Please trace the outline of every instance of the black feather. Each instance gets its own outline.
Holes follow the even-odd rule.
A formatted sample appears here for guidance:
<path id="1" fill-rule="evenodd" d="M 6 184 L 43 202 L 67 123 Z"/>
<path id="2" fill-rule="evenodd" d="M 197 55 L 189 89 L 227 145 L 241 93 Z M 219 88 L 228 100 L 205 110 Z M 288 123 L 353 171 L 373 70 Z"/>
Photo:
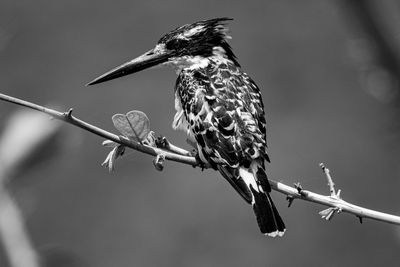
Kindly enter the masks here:
<path id="1" fill-rule="evenodd" d="M 218 166 L 218 169 L 222 175 L 231 185 L 239 194 L 248 204 L 251 204 L 252 199 L 252 195 L 244 181 L 240 178 L 237 170 L 228 167 Z"/>
<path id="2" fill-rule="evenodd" d="M 283 233 L 285 229 L 285 225 L 278 212 L 269 194 L 256 191 L 250 184 L 250 188 L 254 198 L 253 209 L 255 213 L 260 230 L 264 234 L 268 234 L 273 233 L 277 231 Z"/>

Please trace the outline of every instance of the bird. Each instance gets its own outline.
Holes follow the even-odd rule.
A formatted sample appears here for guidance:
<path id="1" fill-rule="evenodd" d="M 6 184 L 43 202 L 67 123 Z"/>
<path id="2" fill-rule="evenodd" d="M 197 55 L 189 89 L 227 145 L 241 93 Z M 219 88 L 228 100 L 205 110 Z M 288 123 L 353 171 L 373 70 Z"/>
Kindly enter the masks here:
<path id="1" fill-rule="evenodd" d="M 173 129 L 186 131 L 189 141 L 196 146 L 196 156 L 201 163 L 206 164 L 219 172 L 239 194 L 246 202 L 252 205 L 260 231 L 265 235 L 273 237 L 282 236 L 287 229 L 270 195 L 271 189 L 266 172 L 266 162 L 270 162 L 267 150 L 266 127 L 265 111 L 260 89 L 247 73 L 243 71 L 228 41 L 231 37 L 227 25 L 231 18 L 221 17 L 196 22 L 178 27 L 162 36 L 153 49 L 105 73 L 87 84 L 92 85 L 104 82 L 159 65 L 173 67 L 178 75 L 174 91 L 176 112 L 172 125 Z"/>

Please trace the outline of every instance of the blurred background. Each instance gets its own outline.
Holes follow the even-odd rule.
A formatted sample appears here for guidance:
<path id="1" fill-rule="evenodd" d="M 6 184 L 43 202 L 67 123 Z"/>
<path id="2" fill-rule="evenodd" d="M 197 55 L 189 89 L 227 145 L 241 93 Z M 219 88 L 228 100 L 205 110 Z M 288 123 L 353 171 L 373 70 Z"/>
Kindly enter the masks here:
<path id="1" fill-rule="evenodd" d="M 252 76 L 262 90 L 266 107 L 271 164 L 267 166 L 270 177 L 290 185 L 300 181 L 305 189 L 324 194 L 329 193 L 325 177 L 317 164 L 325 162 L 345 200 L 365 207 L 400 215 L 400 109 L 399 79 L 400 69 L 400 4 L 394 0 L 370 1 L 265 1 L 97 1 L 20 1 L 2 0 L 0 6 L 0 92 L 62 110 L 73 107 L 75 116 L 115 133 L 110 116 L 136 109 L 145 112 L 150 119 L 152 130 L 164 135 L 177 145 L 187 147 L 184 133 L 172 131 L 171 124 L 174 114 L 173 89 L 176 77 L 173 70 L 160 68 L 145 71 L 110 82 L 90 87 L 83 86 L 102 73 L 150 49 L 163 34 L 177 26 L 203 19 L 225 16 L 235 18 L 230 24 L 233 48 L 244 70 Z M 20 209 L 31 244 L 45 266 L 289 266 L 294 264 L 300 266 L 399 266 L 400 227 L 365 219 L 361 225 L 356 217 L 346 214 L 335 216 L 331 222 L 323 221 L 317 213 L 325 207 L 296 200 L 289 209 L 284 195 L 274 193 L 273 197 L 288 228 L 285 238 L 270 239 L 260 235 L 252 210 L 216 172 L 209 170 L 201 171 L 182 164 L 167 162 L 163 172 L 156 171 L 149 156 L 131 150 L 118 162 L 114 174 L 99 166 L 109 151 L 100 145 L 103 139 L 72 126 L 61 125 L 27 163 L 16 167 L 5 185 Z M 11 115 L 22 108 L 0 101 L 0 130 L 6 133 Z M 29 137 L 41 127 L 28 122 L 16 132 Z M 0 266 L 11 266 L 4 244 L 0 242 Z M 25 137 L 16 138 L 15 143 L 0 160 L 4 160 L 22 146 Z"/>

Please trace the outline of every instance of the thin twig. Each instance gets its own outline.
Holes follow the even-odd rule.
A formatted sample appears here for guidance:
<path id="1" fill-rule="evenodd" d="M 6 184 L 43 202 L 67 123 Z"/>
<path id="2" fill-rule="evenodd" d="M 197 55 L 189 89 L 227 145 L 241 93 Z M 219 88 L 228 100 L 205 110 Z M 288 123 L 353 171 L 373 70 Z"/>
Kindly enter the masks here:
<path id="1" fill-rule="evenodd" d="M 204 166 L 193 157 L 185 156 L 162 149 L 156 148 L 138 143 L 130 140 L 122 136 L 118 136 L 83 121 L 73 116 L 70 111 L 65 113 L 60 112 L 19 99 L 2 94 L 0 94 L 0 99 L 16 104 L 40 111 L 50 115 L 59 120 L 64 121 L 100 136 L 138 151 L 154 156 L 160 155 L 161 154 L 165 156 L 165 159 L 174 161 L 197 167 L 207 167 L 209 166 Z M 273 180 L 269 180 L 272 189 L 287 196 L 289 200 L 298 199 L 316 203 L 330 207 L 337 212 L 341 211 L 349 213 L 361 218 L 368 218 L 393 224 L 400 225 L 400 217 L 393 215 L 364 208 L 347 202 L 339 198 L 330 196 L 326 196 L 302 189 L 299 185 L 295 188 Z M 185 150 L 180 148 L 180 151 L 184 153 Z M 332 214 L 328 219 L 332 218 Z"/>
<path id="2" fill-rule="evenodd" d="M 376 211 L 358 206 L 347 202 L 342 199 L 337 199 L 327 196 L 319 194 L 306 190 L 302 190 L 302 194 L 298 193 L 297 189 L 286 185 L 282 183 L 271 180 L 269 180 L 271 186 L 274 190 L 297 199 L 301 199 L 307 201 L 316 203 L 330 207 L 341 209 L 341 211 L 349 213 L 354 215 L 359 218 L 367 218 L 385 222 L 393 224 L 400 225 L 400 217 L 398 216 Z"/>
<path id="3" fill-rule="evenodd" d="M 329 169 L 325 167 L 324 163 L 321 163 L 319 164 L 326 176 L 328 183 L 329 189 L 330 187 L 330 192 L 331 196 L 337 196 L 335 189 L 335 185 L 332 179 L 330 174 L 330 170 Z"/>
<path id="4" fill-rule="evenodd" d="M 63 121 L 76 126 L 97 135 L 136 150 L 153 156 L 157 156 L 158 154 L 163 153 L 166 159 L 187 164 L 194 166 L 197 166 L 198 164 L 195 158 L 187 156 L 180 155 L 161 149 L 138 143 L 121 136 L 116 135 L 86 122 L 77 118 L 72 115 L 72 109 L 66 112 L 61 112 L 48 108 L 20 99 L 6 95 L 0 93 L 0 99 L 5 101 L 36 110 L 42 112 L 51 116 L 56 119 Z"/>
<path id="5" fill-rule="evenodd" d="M 190 152 L 186 150 L 176 146 L 169 142 L 169 141 L 166 137 L 162 136 L 161 136 L 156 139 L 155 143 L 157 147 L 171 152 L 177 154 L 185 156 L 192 156 Z"/>

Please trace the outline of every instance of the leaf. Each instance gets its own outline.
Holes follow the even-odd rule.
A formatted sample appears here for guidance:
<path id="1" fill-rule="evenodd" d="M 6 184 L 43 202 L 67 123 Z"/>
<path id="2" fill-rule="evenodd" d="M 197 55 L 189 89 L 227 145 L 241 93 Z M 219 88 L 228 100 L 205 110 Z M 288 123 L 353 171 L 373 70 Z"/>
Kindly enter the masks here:
<path id="1" fill-rule="evenodd" d="M 146 114 L 140 111 L 133 110 L 133 111 L 128 112 L 126 115 L 131 125 L 133 125 L 133 130 L 136 135 L 137 138 L 141 141 L 145 139 L 149 133 L 150 131 L 150 122 Z"/>
<path id="2" fill-rule="evenodd" d="M 122 114 L 115 114 L 112 118 L 113 123 L 115 127 L 122 135 L 127 137 L 135 141 L 140 142 L 146 139 L 150 131 L 150 122 L 146 114 L 140 111 L 134 110 L 127 113 L 126 115 Z"/>
<path id="3" fill-rule="evenodd" d="M 319 213 L 323 219 L 327 220 L 327 221 L 332 219 L 335 214 L 336 213 L 340 213 L 342 210 L 340 208 L 336 207 L 331 207 L 329 208 L 328 208 L 324 210 L 319 212 Z"/>

